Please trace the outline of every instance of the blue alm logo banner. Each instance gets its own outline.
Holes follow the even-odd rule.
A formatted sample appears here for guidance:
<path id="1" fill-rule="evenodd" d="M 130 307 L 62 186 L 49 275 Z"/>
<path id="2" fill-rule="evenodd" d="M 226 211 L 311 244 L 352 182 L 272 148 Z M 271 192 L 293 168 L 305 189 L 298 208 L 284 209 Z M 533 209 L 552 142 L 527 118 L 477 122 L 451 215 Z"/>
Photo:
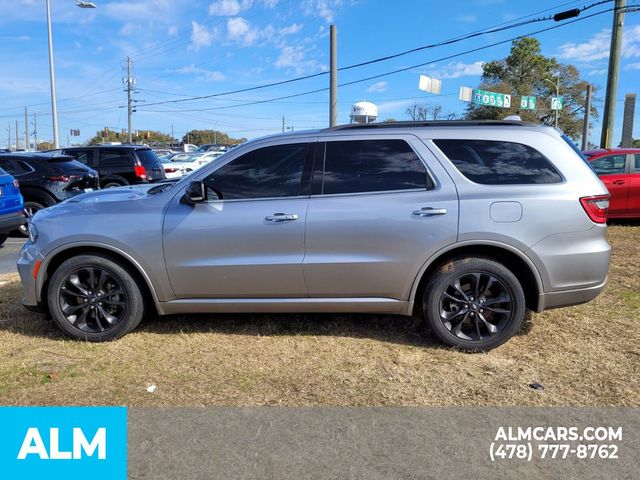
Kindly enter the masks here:
<path id="1" fill-rule="evenodd" d="M 0 407 L 0 470 L 2 478 L 6 480 L 40 478 L 52 478 L 106 480 L 127 480 L 127 407 Z"/>

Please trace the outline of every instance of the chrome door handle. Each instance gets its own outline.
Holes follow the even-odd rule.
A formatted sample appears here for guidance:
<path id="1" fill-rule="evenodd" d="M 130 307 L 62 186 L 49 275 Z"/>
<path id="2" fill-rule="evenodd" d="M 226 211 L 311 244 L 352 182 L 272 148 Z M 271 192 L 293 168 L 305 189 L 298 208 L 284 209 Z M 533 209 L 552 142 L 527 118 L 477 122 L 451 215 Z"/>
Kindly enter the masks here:
<path id="1" fill-rule="evenodd" d="M 444 215 L 447 213 L 447 209 L 443 208 L 424 207 L 419 210 L 412 211 L 414 216 L 424 217 L 428 217 L 440 215 Z"/>
<path id="2" fill-rule="evenodd" d="M 298 215 L 296 214 L 273 213 L 275 214 L 267 216 L 266 215 L 265 220 L 271 222 L 285 222 L 294 221 L 298 219 Z"/>

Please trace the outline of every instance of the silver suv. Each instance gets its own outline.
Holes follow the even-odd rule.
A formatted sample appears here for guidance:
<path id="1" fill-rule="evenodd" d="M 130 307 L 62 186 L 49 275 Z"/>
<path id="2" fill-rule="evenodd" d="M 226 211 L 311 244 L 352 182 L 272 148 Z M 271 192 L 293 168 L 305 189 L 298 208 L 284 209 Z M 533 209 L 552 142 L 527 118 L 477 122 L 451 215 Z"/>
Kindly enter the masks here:
<path id="1" fill-rule="evenodd" d="M 91 341 L 113 340 L 136 328 L 145 313 L 165 314 L 213 312 L 361 312 L 408 315 L 422 314 L 433 333 L 448 345 L 471 350 L 487 350 L 502 344 L 517 332 L 527 309 L 536 311 L 586 302 L 597 296 L 605 286 L 611 251 L 605 236 L 609 193 L 569 141 L 553 128 L 512 121 L 493 122 L 445 122 L 354 125 L 261 138 L 237 148 L 178 182 L 117 188 L 82 195 L 37 213 L 30 225 L 30 239 L 21 251 L 18 266 L 24 287 L 24 306 L 47 310 L 57 325 L 70 336 Z"/>

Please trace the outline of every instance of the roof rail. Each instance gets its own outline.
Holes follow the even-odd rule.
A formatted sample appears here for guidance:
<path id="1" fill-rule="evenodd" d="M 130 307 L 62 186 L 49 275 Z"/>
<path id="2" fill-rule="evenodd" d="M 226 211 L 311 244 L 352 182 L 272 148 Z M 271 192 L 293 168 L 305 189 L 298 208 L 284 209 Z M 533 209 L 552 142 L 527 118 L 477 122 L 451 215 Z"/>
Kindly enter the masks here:
<path id="1" fill-rule="evenodd" d="M 368 129 L 393 128 L 406 128 L 429 127 L 448 127 L 483 126 L 540 126 L 530 122 L 511 120 L 436 120 L 434 121 L 407 121 L 385 122 L 361 124 L 354 124 L 340 125 L 323 129 L 322 131 L 326 131 Z"/>

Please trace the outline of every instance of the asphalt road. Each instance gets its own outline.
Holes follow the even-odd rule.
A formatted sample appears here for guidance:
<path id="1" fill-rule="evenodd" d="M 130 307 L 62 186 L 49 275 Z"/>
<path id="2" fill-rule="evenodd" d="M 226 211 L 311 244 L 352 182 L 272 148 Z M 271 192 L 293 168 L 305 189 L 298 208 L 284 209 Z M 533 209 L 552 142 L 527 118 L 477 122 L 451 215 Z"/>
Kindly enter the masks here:
<path id="1" fill-rule="evenodd" d="M 18 237 L 9 237 L 0 249 L 0 275 L 17 272 L 16 263 L 19 252 L 26 239 Z"/>

